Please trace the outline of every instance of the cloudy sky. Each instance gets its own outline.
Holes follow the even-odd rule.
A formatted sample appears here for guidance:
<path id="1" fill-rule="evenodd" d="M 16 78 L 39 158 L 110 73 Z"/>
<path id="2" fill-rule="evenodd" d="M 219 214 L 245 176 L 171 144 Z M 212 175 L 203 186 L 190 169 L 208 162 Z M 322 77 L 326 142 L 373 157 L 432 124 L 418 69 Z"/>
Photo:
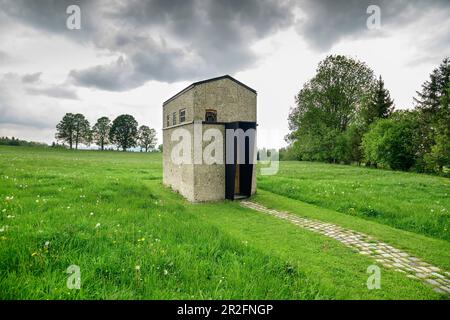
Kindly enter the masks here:
<path id="1" fill-rule="evenodd" d="M 287 117 L 295 95 L 306 81 L 313 77 L 318 63 L 329 54 L 344 54 L 365 61 L 377 75 L 381 74 L 398 108 L 410 108 L 415 92 L 444 57 L 450 55 L 450 0 L 299 0 L 295 1 L 235 0 L 159 0 L 155 1 L 37 0 L 0 0 L 0 136 L 14 136 L 24 139 L 47 142 L 54 142 L 55 126 L 66 112 L 79 112 L 85 114 L 91 123 L 104 114 L 112 119 L 121 113 L 133 114 L 140 124 L 146 124 L 157 129 L 161 138 L 162 116 L 162 102 L 192 82 L 222 75 L 229 74 L 258 91 L 259 145 L 269 147 L 284 146 L 283 136 L 287 133 Z M 69 30 L 66 25 L 68 15 L 65 10 L 71 5 L 78 5 L 81 10 L 81 30 Z M 381 25 L 379 29 L 367 28 L 367 19 L 372 15 L 366 11 L 370 5 L 377 5 L 381 10 Z"/>

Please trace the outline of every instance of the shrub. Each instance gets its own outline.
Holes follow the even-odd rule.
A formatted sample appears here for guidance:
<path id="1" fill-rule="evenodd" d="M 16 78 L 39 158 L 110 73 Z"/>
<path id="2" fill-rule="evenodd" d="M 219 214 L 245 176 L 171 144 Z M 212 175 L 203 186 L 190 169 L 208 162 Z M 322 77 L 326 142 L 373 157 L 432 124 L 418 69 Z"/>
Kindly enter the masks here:
<path id="1" fill-rule="evenodd" d="M 362 145 L 365 160 L 376 166 L 379 165 L 396 170 L 408 170 L 415 165 L 415 150 L 417 142 L 417 124 L 413 117 L 408 112 L 402 113 L 398 112 L 395 116 L 387 119 L 381 119 L 377 121 L 372 125 L 367 133 L 363 136 Z"/>

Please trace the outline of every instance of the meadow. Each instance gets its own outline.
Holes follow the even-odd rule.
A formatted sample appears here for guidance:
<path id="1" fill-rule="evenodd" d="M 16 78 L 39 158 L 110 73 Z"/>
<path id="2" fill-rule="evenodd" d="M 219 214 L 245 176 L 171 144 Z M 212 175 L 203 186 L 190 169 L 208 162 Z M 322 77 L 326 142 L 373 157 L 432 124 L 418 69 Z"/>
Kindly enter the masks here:
<path id="1" fill-rule="evenodd" d="M 298 200 L 347 214 L 382 223 L 393 227 L 436 238 L 450 241 L 450 179 L 436 176 L 352 166 L 317 163 L 288 161 L 282 163 L 279 173 L 275 176 L 260 176 L 258 182 L 258 188 Z"/>
<path id="2" fill-rule="evenodd" d="M 300 228 L 287 222 L 240 206 L 238 202 L 226 201 L 212 203 L 192 204 L 162 185 L 161 154 L 57 150 L 38 148 L 0 146 L 0 299 L 446 299 L 425 285 L 391 270 L 383 269 L 381 290 L 369 290 L 366 285 L 368 266 L 375 262 L 333 240 Z M 258 176 L 258 192 L 253 200 L 274 208 L 285 209 L 297 214 L 331 222 L 370 234 L 419 256 L 440 267 L 450 270 L 448 226 L 449 204 L 449 180 L 438 177 L 343 166 L 294 162 L 283 162 L 278 176 Z M 70 265 L 79 266 L 81 274 L 81 289 L 69 289 L 66 284 L 69 275 L 65 272 Z"/>

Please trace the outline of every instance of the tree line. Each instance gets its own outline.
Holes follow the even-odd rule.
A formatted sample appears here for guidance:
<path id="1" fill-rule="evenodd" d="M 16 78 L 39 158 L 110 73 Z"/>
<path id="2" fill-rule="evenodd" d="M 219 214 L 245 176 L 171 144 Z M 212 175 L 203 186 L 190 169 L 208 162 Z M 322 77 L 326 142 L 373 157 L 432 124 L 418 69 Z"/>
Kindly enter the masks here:
<path id="1" fill-rule="evenodd" d="M 288 120 L 290 132 L 286 138 L 289 146 L 279 151 L 281 159 L 290 159 L 350 164 L 355 163 L 375 167 L 390 168 L 396 170 L 413 170 L 417 172 L 432 172 L 447 175 L 450 161 L 450 59 L 446 58 L 430 75 L 429 80 L 425 81 L 414 100 L 414 106 L 408 110 L 397 110 L 381 76 L 377 78 L 372 70 L 364 63 L 342 55 L 333 55 L 320 62 L 315 76 L 302 87 L 295 100 L 295 107 L 291 108 Z"/>
<path id="2" fill-rule="evenodd" d="M 79 113 L 66 113 L 60 122 L 56 126 L 57 131 L 55 137 L 57 140 L 68 144 L 70 149 L 77 149 L 80 144 L 90 145 L 92 142 L 99 146 L 103 151 L 107 145 L 114 145 L 125 151 L 130 148 L 139 146 L 143 152 L 153 151 L 157 143 L 156 130 L 145 125 L 138 127 L 138 123 L 133 116 L 126 114 L 120 115 L 112 121 L 106 116 L 100 117 L 92 127 L 84 115 Z"/>
<path id="3" fill-rule="evenodd" d="M 47 146 L 47 144 L 38 142 L 22 140 L 14 137 L 8 138 L 10 137 L 0 137 L 0 145 L 17 146 L 25 146 L 38 147 L 42 147 Z"/>

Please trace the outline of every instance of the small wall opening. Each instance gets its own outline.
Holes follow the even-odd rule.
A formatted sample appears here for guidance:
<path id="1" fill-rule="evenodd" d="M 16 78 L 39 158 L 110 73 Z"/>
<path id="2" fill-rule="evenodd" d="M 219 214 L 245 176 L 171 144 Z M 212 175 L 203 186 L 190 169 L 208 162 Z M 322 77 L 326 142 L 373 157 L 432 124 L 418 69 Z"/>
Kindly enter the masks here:
<path id="1" fill-rule="evenodd" d="M 205 121 L 208 122 L 217 122 L 217 111 L 213 109 L 207 109 L 205 113 Z"/>

